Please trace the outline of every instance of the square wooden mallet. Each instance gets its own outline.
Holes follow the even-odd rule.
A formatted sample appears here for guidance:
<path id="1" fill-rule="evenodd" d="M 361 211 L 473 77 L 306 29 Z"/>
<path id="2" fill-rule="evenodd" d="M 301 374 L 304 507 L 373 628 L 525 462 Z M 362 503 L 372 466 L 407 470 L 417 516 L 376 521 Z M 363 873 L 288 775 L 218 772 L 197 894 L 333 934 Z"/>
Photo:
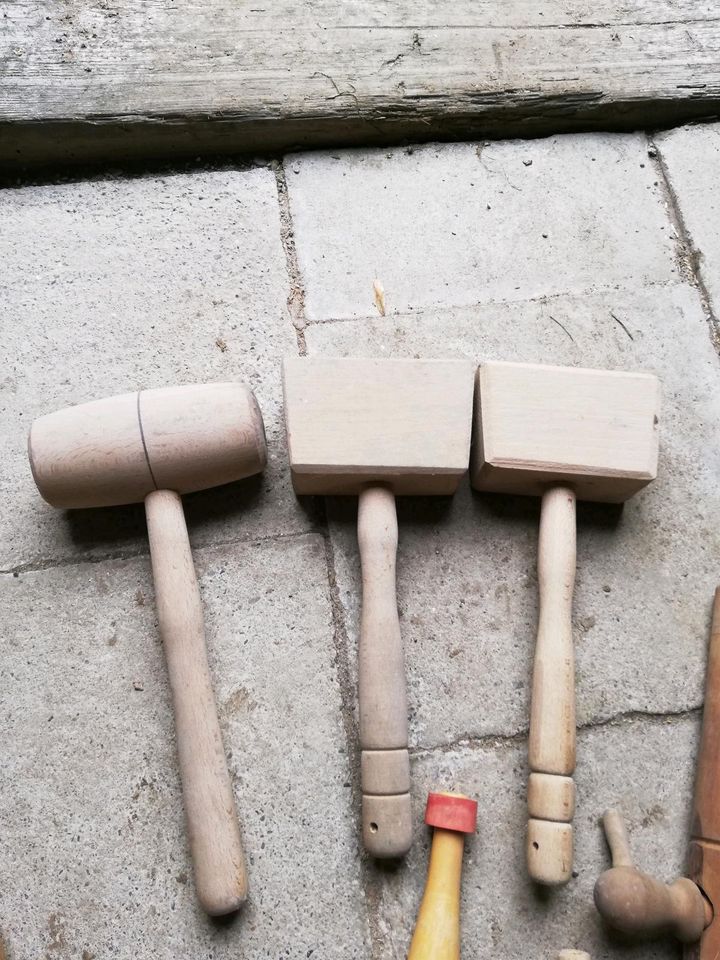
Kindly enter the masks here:
<path id="1" fill-rule="evenodd" d="M 397 608 L 395 575 L 398 534 L 395 495 L 453 495 L 468 467 L 472 417 L 473 366 L 466 361 L 292 358 L 284 361 L 285 414 L 293 485 L 297 494 L 353 495 L 359 497 L 358 532 L 363 594 L 358 660 L 363 836 L 365 848 L 375 857 L 392 858 L 404 855 L 410 847 L 412 828 L 410 810 L 407 705 L 403 650 Z"/>
<path id="2" fill-rule="evenodd" d="M 478 367 L 470 482 L 478 490 L 542 497 L 538 555 L 539 619 L 533 672 L 529 745 L 529 760 L 527 857 L 529 874 L 537 882 L 549 885 L 565 884 L 572 875 L 575 747 L 574 659 L 571 614 L 576 562 L 576 499 L 622 503 L 657 476 L 660 382 L 648 373 L 632 373 L 514 363 L 489 362 Z"/>

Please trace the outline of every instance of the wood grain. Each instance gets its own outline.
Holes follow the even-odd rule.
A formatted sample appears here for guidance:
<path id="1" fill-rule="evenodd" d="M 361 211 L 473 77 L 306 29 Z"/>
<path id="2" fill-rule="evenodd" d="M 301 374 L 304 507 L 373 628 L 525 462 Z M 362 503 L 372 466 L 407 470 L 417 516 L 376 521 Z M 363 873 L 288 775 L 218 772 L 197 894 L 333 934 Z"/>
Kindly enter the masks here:
<path id="1" fill-rule="evenodd" d="M 720 111 L 720 17 L 710 0 L 605 0 L 591 5 L 581 0 L 511 0 L 499 5 L 491 0 L 433 4 L 425 0 L 391 0 L 279 2 L 262 7 L 248 0 L 228 4 L 223 0 L 156 0 L 138 5 L 134 0 L 79 1 L 61 4 L 47 0 L 4 0 L 0 5 L 3 27 L 0 39 L 0 161 L 9 166 L 19 163 L 198 154 L 202 152 L 272 151 L 311 146 L 539 134 L 579 128 L 630 129 L 710 116 Z"/>
<path id="2" fill-rule="evenodd" d="M 687 945 L 698 941 L 706 924 L 710 922 L 712 911 L 694 881 L 684 877 L 677 879 L 671 884 L 666 884 L 636 868 L 633 864 L 625 824 L 618 810 L 610 809 L 604 814 L 603 824 L 611 853 L 613 866 L 598 878 L 594 891 L 595 904 L 602 917 L 611 927 L 631 937 L 654 938 L 669 934 Z"/>
<path id="3" fill-rule="evenodd" d="M 574 491 L 559 485 L 546 491 L 542 499 L 538 554 L 539 616 L 532 684 L 528 761 L 531 773 L 528 794 L 529 817 L 527 847 L 528 872 L 534 881 L 548 885 L 560 885 L 568 882 L 572 874 L 573 848 L 574 785 L 571 778 L 575 767 L 575 720 L 574 653 L 571 616 L 576 567 L 576 504 Z M 543 775 L 538 782 L 531 779 L 538 774 Z"/>
<path id="4" fill-rule="evenodd" d="M 105 398 L 52 412 L 32 422 L 28 443 L 28 451 L 34 479 L 43 497 L 53 506 L 69 509 L 118 505 L 142 501 L 153 489 L 170 489 L 184 494 L 243 479 L 264 469 L 267 457 L 263 420 L 253 392 L 243 384 L 229 382 L 164 387 Z"/>
<path id="5" fill-rule="evenodd" d="M 720 587 L 714 596 L 710 638 L 707 657 L 705 693 L 701 739 L 698 756 L 692 829 L 692 838 L 720 843 Z M 720 907 L 720 888 L 717 892 L 718 909 Z"/>
<path id="6" fill-rule="evenodd" d="M 396 599 L 396 560 L 398 533 L 395 500 L 391 491 L 384 487 L 369 487 L 360 492 L 358 516 L 358 540 L 361 558 L 363 587 L 358 666 L 361 761 L 363 800 L 362 814 L 364 846 L 373 856 L 387 858 L 402 857 L 410 847 L 412 834 L 406 681 L 403 648 Z"/>
<path id="7" fill-rule="evenodd" d="M 714 908 L 715 916 L 703 934 L 699 944 L 685 951 L 687 960 L 715 960 L 720 954 L 720 836 L 720 717 L 720 587 L 714 597 L 706 673 L 705 700 L 695 788 L 692 833 L 689 851 L 689 877 L 699 885 Z"/>
<path id="8" fill-rule="evenodd" d="M 248 883 L 232 787 L 227 767 L 206 654 L 203 613 L 180 496 L 171 491 L 156 491 L 148 495 L 145 502 L 159 625 L 164 648 L 173 700 L 177 743 L 187 827 L 192 856 L 196 891 L 203 908 L 211 915 L 221 915 L 237 910 L 246 899 Z"/>
<path id="9" fill-rule="evenodd" d="M 408 960 L 460 960 L 460 900 L 462 865 L 465 834 L 435 827 L 433 835 L 427 879 L 408 955 Z"/>
<path id="10" fill-rule="evenodd" d="M 297 494 L 357 494 L 370 482 L 384 482 L 397 495 L 453 494 L 468 469 L 473 401 L 473 365 L 463 360 L 421 360 L 284 358 L 283 369 L 286 426 L 293 485 Z"/>
<path id="11" fill-rule="evenodd" d="M 477 402 L 471 474 L 473 486 L 480 490 L 540 496 L 550 483 L 571 484 L 578 499 L 621 503 L 650 482 L 657 474 L 660 409 L 660 384 L 653 374 L 517 363 L 488 362 L 481 365 L 477 373 Z"/>

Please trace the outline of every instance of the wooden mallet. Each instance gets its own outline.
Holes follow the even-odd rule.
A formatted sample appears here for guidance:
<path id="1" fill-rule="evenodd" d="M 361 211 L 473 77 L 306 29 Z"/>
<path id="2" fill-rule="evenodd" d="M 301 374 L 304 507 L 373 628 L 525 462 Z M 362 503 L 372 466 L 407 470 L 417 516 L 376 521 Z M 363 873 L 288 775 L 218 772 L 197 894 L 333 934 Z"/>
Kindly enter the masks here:
<path id="1" fill-rule="evenodd" d="M 57 411 L 34 421 L 29 435 L 29 455 L 35 481 L 42 496 L 52 506 L 70 509 L 118 505 L 144 501 L 145 505 L 160 632 L 164 645 L 174 707 L 177 743 L 188 833 L 198 898 L 209 915 L 222 915 L 236 910 L 247 896 L 247 876 L 232 788 L 225 757 L 207 661 L 202 608 L 180 495 L 241 479 L 262 471 L 266 462 L 266 442 L 261 414 L 252 391 L 236 382 L 161 388 L 116 396 Z"/>
<path id="2" fill-rule="evenodd" d="M 412 835 L 406 689 L 403 650 L 397 609 L 395 574 L 398 536 L 395 495 L 449 495 L 455 492 L 468 466 L 472 411 L 472 366 L 464 361 L 291 358 L 284 361 L 285 412 L 293 485 L 297 494 L 358 495 L 358 537 L 362 571 L 363 596 L 358 661 L 362 792 L 362 828 L 365 848 L 375 857 L 396 858 L 408 852 Z"/>
<path id="3" fill-rule="evenodd" d="M 477 802 L 460 794 L 446 793 L 429 793 L 425 818 L 425 823 L 434 828 L 427 879 L 407 960 L 460 960 L 460 900 L 462 864 L 465 834 L 475 834 L 477 817 Z"/>
<path id="4" fill-rule="evenodd" d="M 595 904 L 603 919 L 612 927 L 634 938 L 650 938 L 670 934 L 686 945 L 685 954 L 687 960 L 716 960 L 720 955 L 720 796 L 720 587 L 715 593 L 707 668 L 702 730 L 697 766 L 694 806 L 688 855 L 688 877 L 682 877 L 667 885 L 636 868 L 633 864 L 624 822 L 618 810 L 609 810 L 604 814 L 603 823 L 614 865 L 597 879 L 594 894 Z"/>
<path id="5" fill-rule="evenodd" d="M 576 499 L 621 503 L 650 482 L 657 473 L 659 384 L 654 375 L 511 363 L 489 362 L 478 367 L 471 480 L 477 490 L 542 497 L 538 556 L 539 620 L 533 672 L 529 746 L 529 759 L 527 859 L 529 874 L 538 884 L 561 885 L 571 879 L 573 860 L 572 818 L 574 814 L 575 720 L 574 661 L 571 614 L 576 561 Z"/>

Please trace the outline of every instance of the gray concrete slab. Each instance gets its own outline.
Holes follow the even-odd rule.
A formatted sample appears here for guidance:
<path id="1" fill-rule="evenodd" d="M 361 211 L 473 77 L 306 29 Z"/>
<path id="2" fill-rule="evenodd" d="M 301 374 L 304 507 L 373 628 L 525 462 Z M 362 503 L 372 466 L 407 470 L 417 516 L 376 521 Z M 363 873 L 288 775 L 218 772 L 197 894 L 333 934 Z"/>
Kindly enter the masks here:
<path id="1" fill-rule="evenodd" d="M 379 278 L 385 289 L 387 311 L 401 313 L 443 305 L 461 306 L 489 300 L 513 300 L 673 281 L 678 275 L 673 230 L 663 210 L 657 172 L 648 157 L 645 136 L 596 134 L 482 144 L 432 145 L 389 152 L 373 150 L 295 155 L 285 162 L 308 320 L 376 315 L 372 284 Z"/>
<path id="2" fill-rule="evenodd" d="M 55 408 L 105 395 L 169 383 L 230 379 L 246 380 L 256 391 L 265 417 L 271 458 L 265 478 L 187 499 L 187 510 L 194 542 L 263 536 L 307 529 L 311 523 L 291 494 L 287 476 L 278 369 L 281 352 L 295 349 L 294 333 L 286 311 L 287 281 L 274 176 L 269 168 L 244 171 L 217 171 L 35 186 L 0 192 L 3 267 L 0 276 L 2 347 L 5 364 L 0 390 L 0 448 L 4 465 L 0 486 L 7 507 L 0 521 L 0 568 L 144 548 L 143 509 L 127 508 L 62 514 L 43 504 L 33 485 L 26 457 L 26 435 L 32 418 Z"/>
<path id="3" fill-rule="evenodd" d="M 480 833 L 469 853 L 465 883 L 464 957 L 551 957 L 563 945 L 588 948 L 595 960 L 679 957 L 674 944 L 623 949 L 602 934 L 591 904 L 592 882 L 608 861 L 596 819 L 610 801 L 627 809 L 637 861 L 669 880 L 682 868 L 702 686 L 708 615 L 720 547 L 719 362 L 682 238 L 678 239 L 660 167 L 643 136 L 583 135 L 539 141 L 294 156 L 285 161 L 298 266 L 288 243 L 289 280 L 273 171 L 266 168 L 89 181 L 0 191 L 4 375 L 0 387 L 0 490 L 8 507 L 0 519 L 0 570 L 0 615 L 5 642 L 0 732 L 6 745 L 0 813 L 4 872 L 14 879 L 0 914 L 13 958 L 135 956 L 398 960 L 406 949 L 426 870 L 427 838 L 420 819 L 428 788 L 463 788 L 480 800 Z M 322 501 L 297 502 L 291 491 L 284 447 L 278 359 L 299 349 L 286 305 L 290 293 L 309 355 L 495 358 L 654 370 L 663 382 L 660 478 L 619 511 L 599 505 L 580 510 L 578 583 L 575 606 L 579 740 L 576 880 L 546 900 L 527 884 L 523 865 L 528 689 L 537 609 L 535 568 L 538 504 L 533 500 L 475 496 L 465 483 L 456 499 L 401 501 L 399 601 L 407 653 L 418 843 L 405 866 L 388 873 L 359 859 L 353 714 L 359 582 L 353 501 Z M 62 515 L 41 504 L 27 469 L 24 445 L 28 421 L 46 409 L 141 385 L 234 377 L 250 380 L 263 406 L 272 451 L 267 478 L 185 499 L 206 608 L 212 667 L 251 872 L 252 896 L 246 912 L 229 926 L 209 922 L 195 904 L 185 839 L 165 668 L 156 632 L 142 511 L 134 508 Z M 385 286 L 388 316 L 380 318 L 372 295 L 375 278 Z M 681 208 L 684 200 L 663 141 L 660 153 Z"/>
<path id="4" fill-rule="evenodd" d="M 250 871 L 251 897 L 242 914 L 230 925 L 210 922 L 196 905 L 184 831 L 171 710 L 162 649 L 156 633 L 149 566 L 145 558 L 65 566 L 0 578 L 0 604 L 6 632 L 0 675 L 5 693 L 0 714 L 4 745 L 0 816 L 6 877 L 0 922 L 13 960 L 32 957 L 245 957 L 361 958 L 367 956 L 367 930 L 337 681 L 323 539 L 315 534 L 271 543 L 239 544 L 198 550 L 196 560 L 206 610 L 210 662 Z"/>
<path id="5" fill-rule="evenodd" d="M 584 505 L 579 511 L 578 574 L 574 613 L 577 665 L 578 722 L 585 725 L 627 711 L 679 711 L 701 703 L 708 618 L 720 550 L 720 500 L 716 480 L 720 467 L 716 425 L 720 419 L 720 368 L 695 288 L 675 286 L 473 308 L 432 310 L 412 316 L 311 325 L 306 332 L 308 354 L 467 357 L 651 370 L 661 378 L 663 389 L 659 478 L 624 506 Z M 423 498 L 401 500 L 398 590 L 408 669 L 412 743 L 426 747 L 470 737 L 515 733 L 527 727 L 530 676 L 537 616 L 536 552 L 539 505 L 535 499 L 472 495 L 466 482 L 454 500 Z M 355 529 L 356 501 L 331 500 L 331 527 L 339 590 L 354 654 L 358 629 L 360 582 Z"/>
<path id="6" fill-rule="evenodd" d="M 478 831 L 467 845 L 464 865 L 462 911 L 463 958 L 488 957 L 507 960 L 529 957 L 553 960 L 558 950 L 567 947 L 587 950 L 594 960 L 673 960 L 682 954 L 679 944 L 669 941 L 633 946 L 621 945 L 603 930 L 591 898 L 594 881 L 610 862 L 598 820 L 606 807 L 618 804 L 627 818 L 633 855 L 642 868 L 669 882 L 683 872 L 698 726 L 696 717 L 675 722 L 645 720 L 588 730 L 579 736 L 580 758 L 577 771 L 579 809 L 575 821 L 576 877 L 568 886 L 549 892 L 534 891 L 526 876 L 524 860 L 525 807 L 524 803 L 525 743 L 484 743 L 453 751 L 424 754 L 413 759 L 416 838 L 405 870 L 374 875 L 381 893 L 380 914 L 384 945 L 378 956 L 386 960 L 405 957 L 425 879 L 430 834 L 421 822 L 426 794 L 430 789 L 455 787 L 478 800 Z"/>
<path id="7" fill-rule="evenodd" d="M 720 123 L 707 125 L 683 127 L 658 136 L 656 140 L 679 211 L 697 259 L 697 268 L 711 297 L 715 309 L 720 308 L 720 238 L 717 231 L 717 225 L 720 214 L 720 189 L 717 184 L 720 170 Z"/>

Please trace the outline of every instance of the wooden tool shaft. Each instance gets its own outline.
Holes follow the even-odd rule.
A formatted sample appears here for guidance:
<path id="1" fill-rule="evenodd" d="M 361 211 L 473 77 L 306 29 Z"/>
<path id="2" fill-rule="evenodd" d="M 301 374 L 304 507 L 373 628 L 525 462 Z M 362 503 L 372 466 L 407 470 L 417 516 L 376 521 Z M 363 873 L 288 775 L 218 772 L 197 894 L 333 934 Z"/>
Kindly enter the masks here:
<path id="1" fill-rule="evenodd" d="M 686 960 L 716 960 L 720 953 L 720 856 L 720 587 L 714 594 L 710 638 L 707 660 L 705 694 L 701 738 L 697 764 L 692 833 L 688 856 L 688 875 L 705 894 L 706 928 L 698 945 L 685 951 Z"/>
<path id="2" fill-rule="evenodd" d="M 159 625 L 166 657 L 175 715 L 176 735 L 187 825 L 197 893 L 203 907 L 210 915 L 223 915 L 238 909 L 247 896 L 247 876 L 233 794 L 220 731 L 207 660 L 202 606 L 180 496 L 172 491 L 154 491 L 147 496 L 145 502 Z"/>
<path id="3" fill-rule="evenodd" d="M 427 882 L 418 915 L 407 960 L 460 960 L 460 897 L 462 862 L 464 846 L 464 834 L 435 827 L 433 836 Z"/>
<path id="4" fill-rule="evenodd" d="M 720 842 L 720 588 L 717 588 L 714 598 L 710 640 L 707 658 L 705 693 L 701 738 L 697 764 L 692 831 L 693 838 Z"/>
<path id="5" fill-rule="evenodd" d="M 553 885 L 568 882 L 572 871 L 572 819 L 574 811 L 574 786 L 571 776 L 575 767 L 575 714 L 574 659 L 571 614 L 576 562 L 576 499 L 573 490 L 565 486 L 557 486 L 546 491 L 542 499 L 538 559 L 539 599 L 539 620 L 533 672 L 529 748 L 529 765 L 531 772 L 529 788 L 528 867 L 531 877 L 537 882 Z"/>
<path id="6" fill-rule="evenodd" d="M 364 487 L 359 496 L 358 533 L 363 589 L 359 652 L 359 686 L 360 742 L 362 752 L 363 836 L 366 849 L 377 857 L 399 857 L 408 851 L 411 841 L 410 786 L 408 744 L 407 701 L 404 659 L 396 599 L 396 559 L 398 534 L 395 498 L 390 489 L 380 485 Z"/>

